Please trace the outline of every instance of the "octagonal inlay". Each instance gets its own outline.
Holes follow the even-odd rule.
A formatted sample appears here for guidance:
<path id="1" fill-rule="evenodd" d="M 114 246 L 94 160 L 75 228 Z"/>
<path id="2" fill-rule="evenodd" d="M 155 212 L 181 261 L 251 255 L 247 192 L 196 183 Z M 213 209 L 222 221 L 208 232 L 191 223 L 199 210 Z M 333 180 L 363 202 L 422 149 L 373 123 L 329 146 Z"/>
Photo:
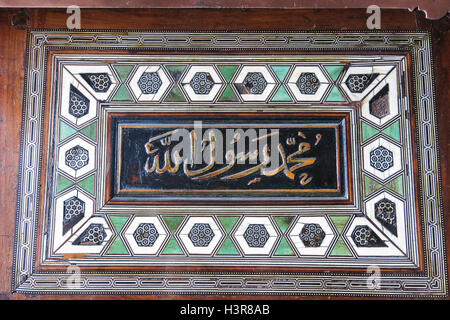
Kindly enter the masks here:
<path id="1" fill-rule="evenodd" d="M 82 168 L 88 164 L 89 160 L 89 155 L 87 150 L 82 147 L 78 145 L 66 151 L 65 156 L 65 164 L 74 170 L 77 170 Z"/>
<path id="2" fill-rule="evenodd" d="M 108 74 L 106 73 L 83 73 L 85 74 L 81 74 L 81 76 L 92 88 L 95 92 L 107 92 L 109 89 L 111 85 L 111 80 Z"/>
<path id="3" fill-rule="evenodd" d="M 211 76 L 209 72 L 197 72 L 193 77 L 190 82 L 190 84 L 195 93 L 198 94 L 202 95 L 206 95 L 210 93 L 214 84 L 214 81 Z"/>
<path id="4" fill-rule="evenodd" d="M 64 213 L 63 220 L 63 235 L 69 230 L 76 224 L 81 220 L 82 220 L 85 215 L 85 202 L 79 198 L 75 196 L 63 201 L 63 209 Z"/>
<path id="5" fill-rule="evenodd" d="M 82 94 L 79 90 L 72 85 L 70 86 L 69 105 L 69 114 L 75 117 L 76 118 L 80 118 L 88 114 L 89 110 L 89 106 L 90 104 L 89 99 Z"/>
<path id="6" fill-rule="evenodd" d="M 310 223 L 304 225 L 301 232 L 300 233 L 300 238 L 305 246 L 306 247 L 319 247 L 322 243 L 325 237 L 325 233 L 319 224 L 314 223 Z"/>
<path id="7" fill-rule="evenodd" d="M 244 87 L 248 90 L 249 93 L 254 94 L 262 94 L 267 86 L 267 82 L 261 72 L 251 72 L 249 73 L 248 73 L 243 82 Z"/>

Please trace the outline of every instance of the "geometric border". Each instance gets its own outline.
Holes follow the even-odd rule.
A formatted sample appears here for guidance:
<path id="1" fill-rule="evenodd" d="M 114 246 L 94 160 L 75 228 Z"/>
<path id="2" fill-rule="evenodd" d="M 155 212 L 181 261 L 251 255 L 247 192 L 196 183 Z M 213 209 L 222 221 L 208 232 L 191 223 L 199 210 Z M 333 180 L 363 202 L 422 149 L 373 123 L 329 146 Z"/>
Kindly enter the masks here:
<path id="1" fill-rule="evenodd" d="M 118 293 L 137 294 L 259 294 L 310 295 L 404 296 L 417 297 L 446 296 L 448 292 L 447 267 L 443 229 L 443 214 L 440 183 L 439 161 L 430 41 L 429 33 L 416 31 L 394 32 L 254 32 L 250 33 L 228 32 L 167 32 L 163 33 L 135 31 L 75 31 L 35 30 L 28 33 L 26 83 L 24 101 L 17 211 L 16 233 L 13 264 L 12 290 L 19 293 L 106 294 Z M 271 275 L 243 272 L 237 276 L 205 272 L 200 273 L 188 272 L 165 274 L 161 272 L 133 274 L 119 272 L 111 276 L 99 273 L 84 273 L 79 276 L 79 286 L 69 288 L 66 284 L 73 277 L 65 273 L 39 273 L 34 268 L 36 245 L 42 139 L 42 131 L 45 85 L 45 62 L 47 50 L 61 46 L 75 48 L 116 48 L 131 49 L 137 45 L 141 48 L 192 50 L 242 49 L 253 50 L 299 50 L 356 50 L 356 48 L 368 50 L 399 50 L 410 51 L 412 55 L 413 86 L 415 101 L 420 184 L 419 189 L 423 228 L 425 270 L 424 274 L 382 274 L 379 289 L 371 289 L 366 282 L 371 274 L 364 273 L 358 274 L 332 273 L 326 276 L 320 275 L 279 273 Z"/>

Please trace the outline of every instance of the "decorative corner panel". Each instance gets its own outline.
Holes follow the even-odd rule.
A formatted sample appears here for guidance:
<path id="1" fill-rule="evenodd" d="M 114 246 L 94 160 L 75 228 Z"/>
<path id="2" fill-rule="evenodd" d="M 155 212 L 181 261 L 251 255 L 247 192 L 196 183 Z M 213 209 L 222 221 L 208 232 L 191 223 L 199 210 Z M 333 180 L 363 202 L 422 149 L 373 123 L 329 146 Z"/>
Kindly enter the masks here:
<path id="1" fill-rule="evenodd" d="M 417 32 L 171 32 L 34 30 L 29 33 L 15 249 L 12 292 L 47 294 L 211 294 L 436 297 L 447 296 L 446 259 L 429 33 Z"/>

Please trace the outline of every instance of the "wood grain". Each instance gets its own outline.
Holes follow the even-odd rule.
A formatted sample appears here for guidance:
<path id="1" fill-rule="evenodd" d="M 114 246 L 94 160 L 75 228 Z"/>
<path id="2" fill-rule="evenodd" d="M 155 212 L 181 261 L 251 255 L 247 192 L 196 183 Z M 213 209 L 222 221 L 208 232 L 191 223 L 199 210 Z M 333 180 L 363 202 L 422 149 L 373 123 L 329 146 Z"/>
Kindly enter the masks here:
<path id="1" fill-rule="evenodd" d="M 284 299 L 288 297 L 210 296 L 94 296 L 56 296 L 48 295 L 29 297 L 23 295 L 11 294 L 11 271 L 17 195 L 17 178 L 19 159 L 26 39 L 26 30 L 18 30 L 11 26 L 10 19 L 17 10 L 0 9 L 0 208 L 0 299 L 94 299 L 187 299 L 246 299 L 255 298 Z M 181 10 L 165 9 L 143 10 L 93 10 L 82 10 L 82 27 L 88 29 L 144 29 L 167 30 L 331 30 L 366 30 L 366 16 L 365 9 L 331 10 L 226 9 L 186 9 Z M 437 110 L 440 145 L 442 189 L 448 244 L 450 240 L 450 174 L 448 170 L 450 147 L 449 133 L 450 123 L 450 92 L 447 87 L 450 80 L 450 46 L 449 17 L 434 21 L 426 20 L 423 13 L 404 10 L 384 10 L 382 14 L 381 30 L 428 30 L 432 33 Z M 68 15 L 62 10 L 28 9 L 31 28 L 64 28 Z M 300 299 L 304 297 L 289 297 L 289 299 Z M 447 245 L 447 257 L 450 250 Z"/>

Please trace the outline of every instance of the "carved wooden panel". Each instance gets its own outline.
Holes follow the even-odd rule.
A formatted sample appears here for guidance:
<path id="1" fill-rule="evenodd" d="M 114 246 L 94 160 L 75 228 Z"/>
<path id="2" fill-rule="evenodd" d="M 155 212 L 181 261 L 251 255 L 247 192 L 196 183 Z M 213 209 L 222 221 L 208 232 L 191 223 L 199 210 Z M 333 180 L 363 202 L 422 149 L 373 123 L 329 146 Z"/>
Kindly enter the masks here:
<path id="1" fill-rule="evenodd" d="M 447 293 L 443 239 L 429 34 L 419 32 L 215 33 L 75 32 L 42 30 L 30 32 L 24 114 L 14 284 L 17 292 L 62 293 L 170 293 L 193 294 L 222 293 L 302 295 L 309 294 L 396 296 L 439 296 Z M 375 267 L 381 272 L 380 285 L 372 289 L 368 270 Z M 79 267 L 76 281 L 66 270 Z"/>

